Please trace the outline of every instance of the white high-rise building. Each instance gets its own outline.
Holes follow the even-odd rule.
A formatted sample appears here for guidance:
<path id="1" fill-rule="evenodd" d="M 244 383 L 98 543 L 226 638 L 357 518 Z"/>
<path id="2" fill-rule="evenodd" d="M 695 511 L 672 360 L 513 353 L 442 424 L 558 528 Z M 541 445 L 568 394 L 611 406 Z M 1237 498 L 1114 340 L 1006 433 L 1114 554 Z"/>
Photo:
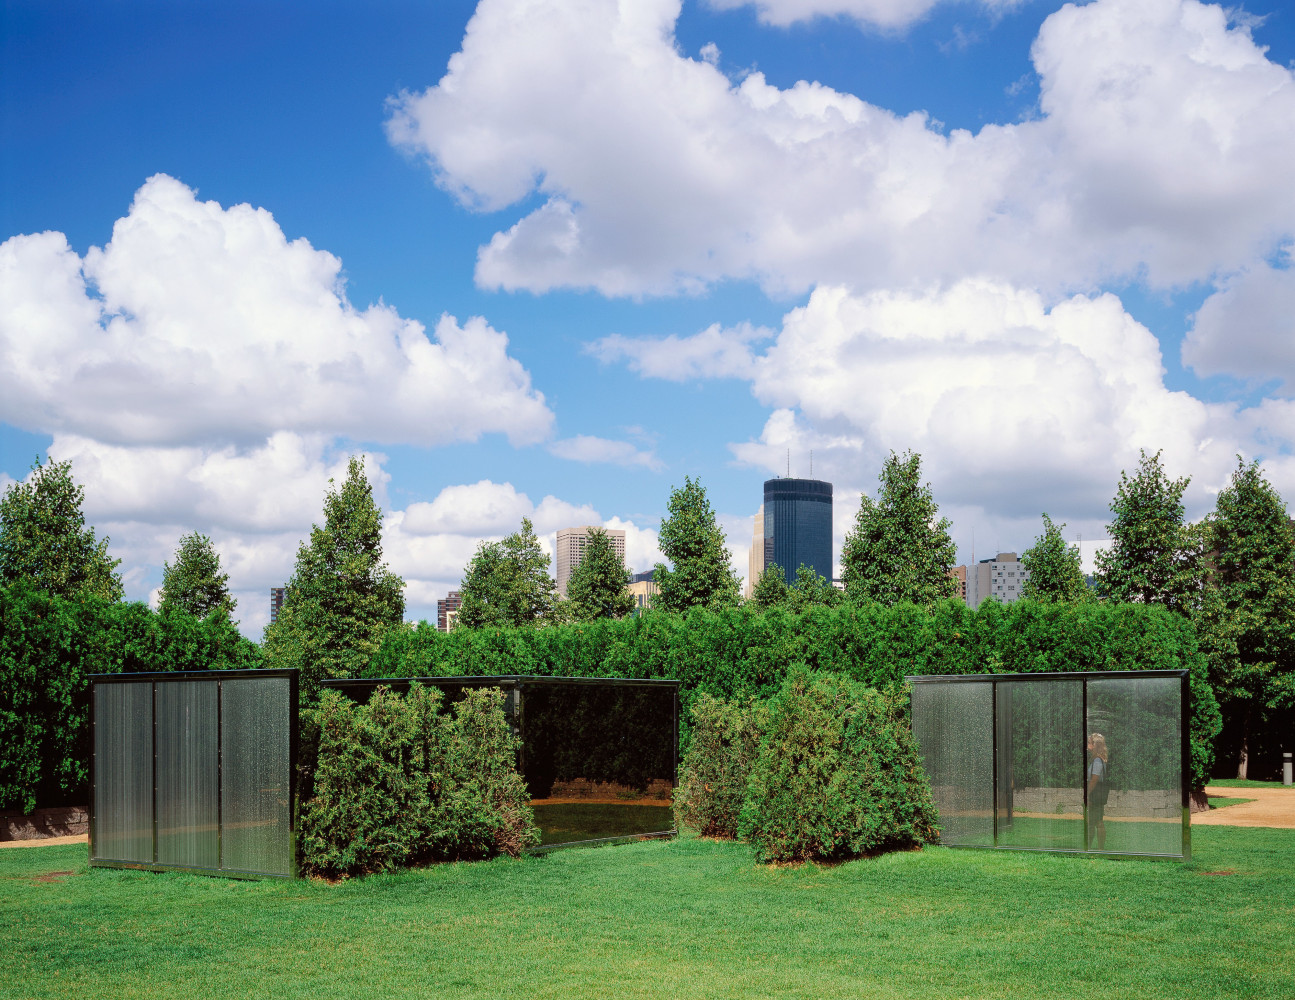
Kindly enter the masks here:
<path id="1" fill-rule="evenodd" d="M 602 527 L 585 525 L 561 529 L 556 534 L 556 584 L 559 595 L 565 597 L 572 570 L 582 562 L 587 545 L 590 529 Z M 622 529 L 611 529 L 603 528 L 620 560 L 624 565 L 626 532 Z"/>

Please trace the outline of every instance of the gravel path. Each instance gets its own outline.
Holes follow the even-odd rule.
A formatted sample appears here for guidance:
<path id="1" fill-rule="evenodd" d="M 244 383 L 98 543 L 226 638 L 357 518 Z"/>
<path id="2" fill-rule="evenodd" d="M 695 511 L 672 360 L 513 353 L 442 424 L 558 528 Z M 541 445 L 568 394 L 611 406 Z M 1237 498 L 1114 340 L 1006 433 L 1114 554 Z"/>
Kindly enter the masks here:
<path id="1" fill-rule="evenodd" d="M 1295 829 L 1295 787 L 1251 788 L 1235 788 L 1216 786 L 1206 786 L 1206 795 L 1251 799 L 1255 800 L 1192 815 L 1191 822 L 1193 826 L 1218 825 Z"/>

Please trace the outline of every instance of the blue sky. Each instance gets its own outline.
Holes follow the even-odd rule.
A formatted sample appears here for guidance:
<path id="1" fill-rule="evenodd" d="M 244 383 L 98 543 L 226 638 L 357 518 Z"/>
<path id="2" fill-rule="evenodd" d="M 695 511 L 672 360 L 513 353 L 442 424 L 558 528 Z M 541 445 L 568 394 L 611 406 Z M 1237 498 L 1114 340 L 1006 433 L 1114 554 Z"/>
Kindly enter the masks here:
<path id="1" fill-rule="evenodd" d="M 1294 490 L 1295 247 L 1295 16 L 1283 5 L 1228 10 L 1184 0 L 1101 0 L 1081 6 L 1007 0 L 720 0 L 485 3 L 5 3 L 0 19 L 0 485 L 25 477 L 34 455 L 72 459 L 92 523 L 110 536 L 132 598 L 150 599 L 180 535 L 196 528 L 217 540 L 249 634 L 260 635 L 270 586 L 285 581 L 330 477 L 363 450 L 387 513 L 386 556 L 407 581 L 410 618 L 430 616 L 476 546 L 532 516 L 541 532 L 595 520 L 626 529 L 634 568 L 650 566 L 670 489 L 692 474 L 706 485 L 742 572 L 762 480 L 787 468 L 835 482 L 837 546 L 888 450 L 916 449 L 964 559 L 1029 546 L 1045 509 L 1073 535 L 1100 537 L 1119 472 L 1159 448 L 1172 475 L 1191 475 L 1190 514 L 1204 515 L 1241 454 L 1260 459 L 1279 490 Z"/>

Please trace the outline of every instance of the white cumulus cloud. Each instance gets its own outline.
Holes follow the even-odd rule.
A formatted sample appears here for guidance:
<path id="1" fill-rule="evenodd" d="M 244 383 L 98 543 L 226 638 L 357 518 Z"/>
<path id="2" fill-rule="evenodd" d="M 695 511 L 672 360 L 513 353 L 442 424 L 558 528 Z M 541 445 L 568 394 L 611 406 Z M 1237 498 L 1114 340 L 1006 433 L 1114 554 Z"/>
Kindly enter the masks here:
<path id="1" fill-rule="evenodd" d="M 430 339 L 421 324 L 380 303 L 360 310 L 347 300 L 339 259 L 301 239 L 289 241 L 267 210 L 198 201 L 191 188 L 159 174 L 138 190 L 128 215 L 115 224 L 111 242 L 79 258 L 59 232 L 16 236 L 0 244 L 0 420 L 32 430 L 79 435 L 126 444 L 169 445 L 220 440 L 253 443 L 281 431 L 348 436 L 362 440 L 436 444 L 503 432 L 515 444 L 536 443 L 549 435 L 554 417 L 521 364 L 507 355 L 507 337 L 476 317 L 462 324 L 444 315 Z"/>
<path id="2" fill-rule="evenodd" d="M 681 55 L 673 36 L 678 0 L 540 0 L 524 5 L 484 0 L 438 85 L 392 99 L 388 129 L 391 141 L 428 161 L 440 183 L 468 206 L 498 211 L 539 193 L 545 202 L 480 248 L 476 276 L 481 287 L 542 291 L 556 287 L 593 287 L 611 296 L 689 291 L 726 278 L 755 278 L 774 291 L 802 291 L 819 284 L 885 287 L 979 275 L 1058 292 L 1084 290 L 1117 275 L 1172 286 L 1235 270 L 1295 232 L 1295 190 L 1288 167 L 1295 159 L 1295 78 L 1252 40 L 1249 24 L 1194 0 L 1105 0 L 1063 8 L 1046 19 L 1031 51 L 1041 87 L 1038 119 L 945 133 L 923 113 L 900 115 L 811 81 L 780 90 L 756 72 L 733 84 L 709 60 Z"/>

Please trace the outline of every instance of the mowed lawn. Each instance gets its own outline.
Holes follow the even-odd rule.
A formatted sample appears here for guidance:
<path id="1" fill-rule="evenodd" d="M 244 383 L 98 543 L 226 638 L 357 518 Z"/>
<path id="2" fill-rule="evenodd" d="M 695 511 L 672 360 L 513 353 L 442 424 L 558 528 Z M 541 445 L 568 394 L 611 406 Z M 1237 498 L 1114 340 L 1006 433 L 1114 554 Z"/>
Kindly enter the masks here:
<path id="1" fill-rule="evenodd" d="M 747 846 L 692 838 L 557 852 L 545 857 L 455 865 L 343 882 L 247 882 L 182 875 L 90 870 L 84 846 L 0 850 L 0 997 L 549 997 L 573 1000 L 589 997 L 932 997 L 1182 998 L 1295 997 L 1295 831 L 1214 827 L 1194 830 L 1191 864 L 935 848 L 830 866 L 766 867 L 754 864 Z"/>

